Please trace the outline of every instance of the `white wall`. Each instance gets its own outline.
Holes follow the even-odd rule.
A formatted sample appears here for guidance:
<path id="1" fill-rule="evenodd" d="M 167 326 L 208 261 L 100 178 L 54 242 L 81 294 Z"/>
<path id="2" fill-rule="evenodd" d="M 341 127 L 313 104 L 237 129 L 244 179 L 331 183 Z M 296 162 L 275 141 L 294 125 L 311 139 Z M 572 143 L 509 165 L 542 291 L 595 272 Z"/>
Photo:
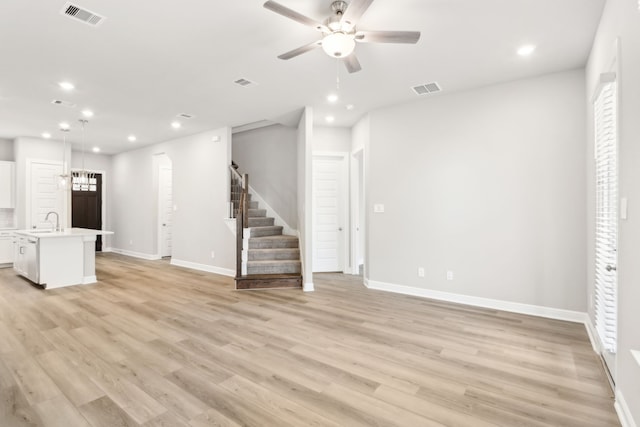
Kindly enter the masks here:
<path id="1" fill-rule="evenodd" d="M 249 174 L 249 183 L 289 226 L 295 229 L 297 225 L 297 129 L 277 125 L 270 126 L 233 134 L 232 151 L 232 158 L 239 166 L 239 172 Z"/>
<path id="2" fill-rule="evenodd" d="M 589 190 L 589 208 L 594 204 L 593 130 L 591 97 L 595 90 L 599 73 L 608 71 L 610 59 L 614 50 L 615 38 L 620 37 L 620 73 L 618 77 L 619 99 L 619 196 L 628 198 L 628 220 L 620 220 L 618 258 L 618 341 L 616 387 L 616 401 L 621 418 L 626 418 L 628 425 L 640 425 L 640 365 L 632 357 L 630 350 L 640 350 L 640 334 L 637 329 L 640 322 L 640 263 L 638 258 L 640 251 L 640 126 L 640 14 L 636 0 L 607 0 L 587 68 L 587 115 L 588 119 L 587 158 Z M 591 285 L 594 281 L 593 268 L 593 246 L 594 212 L 590 208 L 588 221 L 589 243 L 588 257 L 589 273 L 588 278 L 589 292 L 593 292 Z"/>
<path id="3" fill-rule="evenodd" d="M 303 287 L 304 291 L 314 291 L 313 281 L 312 246 L 312 238 L 313 234 L 312 225 L 312 154 L 313 128 L 313 111 L 311 107 L 305 107 L 298 126 L 297 138 L 298 150 L 297 154 L 298 192 L 298 226 L 303 278 Z"/>
<path id="4" fill-rule="evenodd" d="M 114 248 L 153 258 L 157 256 L 157 172 L 154 165 L 153 155 L 164 153 L 172 160 L 173 202 L 177 209 L 174 213 L 172 233 L 172 262 L 227 274 L 235 274 L 235 238 L 225 224 L 229 188 L 228 167 L 230 163 L 231 145 L 230 128 L 216 130 L 177 139 L 113 156 L 113 239 Z M 221 139 L 216 142 L 211 141 L 215 135 Z M 213 251 L 216 258 L 210 258 Z"/>
<path id="5" fill-rule="evenodd" d="M 584 312 L 586 308 L 585 223 L 585 163 L 584 72 L 577 70 L 431 98 L 409 104 L 381 109 L 370 113 L 370 142 L 366 150 L 368 257 L 366 264 L 369 282 L 380 282 L 503 301 Z M 373 204 L 385 204 L 385 213 L 372 213 Z M 417 267 L 425 267 L 426 277 L 418 278 Z M 454 281 L 446 281 L 446 270 L 454 271 Z"/>
<path id="6" fill-rule="evenodd" d="M 102 221 L 104 230 L 112 231 L 113 193 L 112 158 L 112 156 L 92 153 L 84 153 L 84 166 L 87 170 L 95 172 L 101 172 L 103 176 L 102 184 L 103 188 L 103 196 L 102 201 L 104 209 Z M 73 151 L 71 159 L 71 170 L 81 170 L 83 167 L 83 153 L 80 151 Z M 112 236 L 103 236 L 103 249 L 109 249 L 112 245 Z"/>
<path id="7" fill-rule="evenodd" d="M 314 126 L 313 131 L 313 151 L 338 152 L 351 152 L 351 128 Z"/>
<path id="8" fill-rule="evenodd" d="M 14 159 L 13 141 L 12 140 L 4 139 L 0 139 L 0 161 L 13 161 Z"/>

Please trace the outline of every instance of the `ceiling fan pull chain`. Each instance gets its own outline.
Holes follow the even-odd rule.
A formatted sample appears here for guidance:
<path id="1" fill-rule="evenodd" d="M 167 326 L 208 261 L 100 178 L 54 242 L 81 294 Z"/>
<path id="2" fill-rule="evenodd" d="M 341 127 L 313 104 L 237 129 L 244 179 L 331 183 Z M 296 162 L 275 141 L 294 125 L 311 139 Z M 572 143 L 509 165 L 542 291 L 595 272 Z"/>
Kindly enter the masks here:
<path id="1" fill-rule="evenodd" d="M 339 91 L 340 89 L 339 69 L 339 59 L 336 59 L 336 90 Z"/>

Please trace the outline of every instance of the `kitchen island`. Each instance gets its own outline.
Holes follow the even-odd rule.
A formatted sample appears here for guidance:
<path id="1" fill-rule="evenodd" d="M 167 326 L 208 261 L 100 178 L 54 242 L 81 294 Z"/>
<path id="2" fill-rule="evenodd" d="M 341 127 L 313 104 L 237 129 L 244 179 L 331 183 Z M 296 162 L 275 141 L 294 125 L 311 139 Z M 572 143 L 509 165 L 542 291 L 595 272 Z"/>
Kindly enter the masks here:
<path id="1" fill-rule="evenodd" d="M 14 270 L 34 283 L 41 285 L 46 289 L 50 289 L 74 285 L 95 283 L 97 279 L 95 271 L 95 243 L 97 235 L 108 235 L 114 233 L 110 231 L 76 228 L 71 228 L 60 231 L 37 229 L 15 231 L 14 260 Z"/>

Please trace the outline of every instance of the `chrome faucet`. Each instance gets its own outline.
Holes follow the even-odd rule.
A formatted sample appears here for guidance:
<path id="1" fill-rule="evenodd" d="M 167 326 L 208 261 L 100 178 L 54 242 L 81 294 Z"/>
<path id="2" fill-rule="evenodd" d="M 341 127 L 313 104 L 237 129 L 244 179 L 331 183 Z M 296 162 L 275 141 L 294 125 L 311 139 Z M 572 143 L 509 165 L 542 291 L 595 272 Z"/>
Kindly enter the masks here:
<path id="1" fill-rule="evenodd" d="M 60 231 L 59 217 L 58 213 L 54 211 L 51 211 L 47 213 L 45 217 L 45 221 L 48 221 L 48 219 L 51 214 L 55 214 L 56 218 L 56 223 L 54 232 L 55 231 Z"/>

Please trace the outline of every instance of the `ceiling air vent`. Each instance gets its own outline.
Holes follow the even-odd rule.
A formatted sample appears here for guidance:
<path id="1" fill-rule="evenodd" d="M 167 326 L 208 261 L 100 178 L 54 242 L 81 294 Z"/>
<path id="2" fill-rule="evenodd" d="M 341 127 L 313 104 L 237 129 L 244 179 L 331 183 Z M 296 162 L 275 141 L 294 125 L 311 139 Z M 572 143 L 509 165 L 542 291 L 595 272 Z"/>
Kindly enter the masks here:
<path id="1" fill-rule="evenodd" d="M 432 83 L 423 84 L 423 85 L 414 86 L 412 89 L 417 95 L 422 95 L 440 92 L 441 90 L 440 86 L 436 82 L 432 82 Z"/>
<path id="2" fill-rule="evenodd" d="M 60 14 L 73 18 L 82 22 L 88 25 L 95 26 L 99 26 L 103 22 L 105 18 L 95 13 L 81 7 L 77 5 L 72 4 L 71 2 L 67 2 L 63 8 Z"/>
<path id="3" fill-rule="evenodd" d="M 241 78 L 236 80 L 235 79 L 234 83 L 240 86 L 245 87 L 251 86 L 256 84 L 256 83 L 243 78 Z"/>
<path id="4" fill-rule="evenodd" d="M 59 100 L 54 100 L 50 102 L 53 104 L 67 107 L 72 108 L 76 106 L 76 104 L 67 101 Z"/>
<path id="5" fill-rule="evenodd" d="M 184 119 L 192 119 L 194 116 L 190 114 L 182 113 L 180 115 L 179 113 L 177 117 Z"/>

